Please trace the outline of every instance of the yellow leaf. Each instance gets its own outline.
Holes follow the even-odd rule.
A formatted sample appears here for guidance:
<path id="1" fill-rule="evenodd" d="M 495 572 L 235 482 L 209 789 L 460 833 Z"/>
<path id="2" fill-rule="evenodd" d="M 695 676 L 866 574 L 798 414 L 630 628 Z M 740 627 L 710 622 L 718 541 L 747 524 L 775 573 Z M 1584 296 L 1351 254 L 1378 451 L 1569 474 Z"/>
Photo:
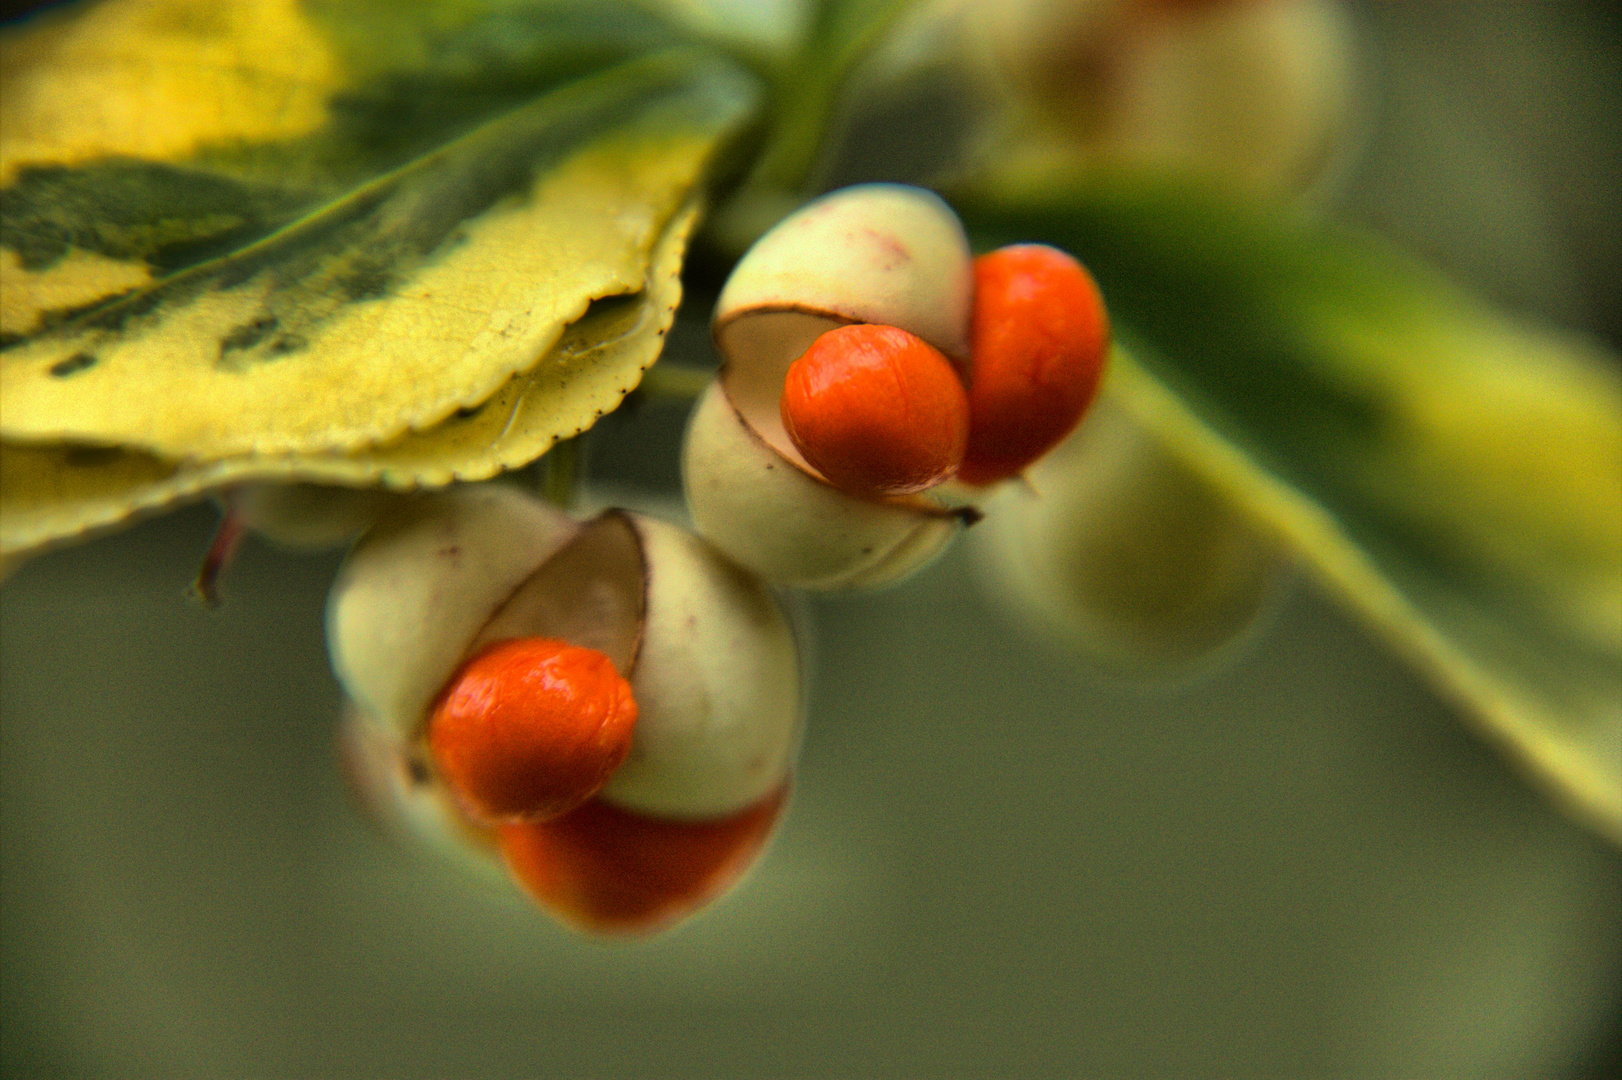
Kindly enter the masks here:
<path id="1" fill-rule="evenodd" d="M 327 97 L 344 85 L 343 66 L 335 51 L 307 20 L 300 0 L 261 0 L 255 3 L 223 3 L 218 0 L 146 0 L 95 4 L 40 18 L 0 40 L 0 185 L 9 184 L 25 165 L 63 166 L 109 157 L 167 161 L 182 160 L 204 147 L 228 141 L 284 139 L 310 133 L 327 121 Z"/>
<path id="2" fill-rule="evenodd" d="M 19 339 L 40 330 L 46 313 L 52 311 L 82 309 L 106 298 L 150 284 L 153 279 L 150 267 L 138 260 L 116 259 L 74 248 L 60 262 L 41 270 L 30 270 L 14 250 L 0 248 L 0 334 Z"/>
<path id="3" fill-rule="evenodd" d="M 454 417 L 433 428 L 351 454 L 262 455 L 185 464 L 130 450 L 0 443 L 0 558 L 22 559 L 48 546 L 116 527 L 134 516 L 156 512 L 232 484 L 266 479 L 405 488 L 481 479 L 540 457 L 560 435 L 577 434 L 619 403 L 658 356 L 681 297 L 680 271 L 685 245 L 698 213 L 694 204 L 679 213 L 657 244 L 644 291 L 622 301 L 600 305 L 568 329 L 542 362 L 512 380 L 468 415 Z"/>
<path id="4" fill-rule="evenodd" d="M 19 31 L 0 35 L 0 187 L 8 187 L 27 169 L 59 170 L 98 160 L 179 162 L 207 147 L 241 141 L 283 140 L 309 135 L 327 121 L 327 97 L 342 87 L 341 64 L 331 47 L 307 24 L 297 0 L 268 0 L 255 4 L 226 4 L 211 0 L 154 0 L 144 3 L 103 3 L 37 17 Z M 38 331 L 47 312 L 79 309 L 152 282 L 152 269 L 143 258 L 74 248 L 59 262 L 29 268 L 9 243 L 0 253 L 0 335 L 9 340 Z M 15 233 L 19 224 L 8 219 L 6 233 Z"/>
<path id="5" fill-rule="evenodd" d="M 747 114 L 749 83 L 689 53 L 666 53 L 618 67 L 544 95 L 239 251 L 194 267 L 10 348 L 3 355 L 0 390 L 7 402 L 0 431 L 10 441 L 120 445 L 170 458 L 217 459 L 254 454 L 348 452 L 438 424 L 457 410 L 474 407 L 545 354 L 594 299 L 640 292 L 651 247 L 703 175 L 716 146 Z"/>
<path id="6" fill-rule="evenodd" d="M 680 270 L 686 243 L 697 216 L 696 205 L 678 215 L 654 250 L 645 289 L 634 296 L 597 305 L 567 330 L 542 362 L 512 379 L 471 413 L 446 420 L 432 429 L 342 458 L 324 458 L 318 465 L 320 478 L 346 483 L 379 482 L 391 487 L 435 486 L 454 480 L 480 480 L 536 459 L 560 438 L 580 434 L 618 404 L 657 359 L 681 298 Z"/>
<path id="7" fill-rule="evenodd" d="M 206 490 L 210 480 L 208 467 L 188 470 L 174 462 L 120 449 L 57 445 L 35 446 L 0 443 L 0 556 L 10 566 L 55 541 L 79 538 L 147 513 L 152 513 Z"/>

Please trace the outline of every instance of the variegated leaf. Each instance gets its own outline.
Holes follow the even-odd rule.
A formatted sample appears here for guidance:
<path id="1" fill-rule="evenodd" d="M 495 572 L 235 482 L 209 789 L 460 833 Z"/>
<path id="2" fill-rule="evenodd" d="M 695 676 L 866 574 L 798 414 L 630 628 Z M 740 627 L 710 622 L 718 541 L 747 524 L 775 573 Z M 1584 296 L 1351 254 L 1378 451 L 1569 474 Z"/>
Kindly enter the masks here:
<path id="1" fill-rule="evenodd" d="M 1509 319 L 1371 238 L 1162 178 L 1100 176 L 1067 189 L 964 202 L 984 244 L 1041 238 L 1073 250 L 1094 270 L 1136 363 L 1123 357 L 1111 384 L 1120 401 L 1173 448 L 1285 540 L 1471 718 L 1581 817 L 1622 842 L 1622 363 L 1594 342 Z"/>
<path id="2" fill-rule="evenodd" d="M 409 487 L 482 479 L 537 458 L 553 444 L 559 431 L 568 436 L 588 428 L 601 413 L 601 402 L 617 403 L 658 356 L 681 299 L 680 267 L 698 207 L 690 205 L 674 219 L 656 246 L 645 289 L 633 296 L 600 302 L 567 329 L 547 356 L 464 415 L 455 415 L 430 429 L 348 454 L 249 455 L 210 462 L 178 462 L 135 450 L 56 445 L 0 444 L 0 555 L 21 558 L 55 542 L 75 539 L 232 484 L 264 480 Z M 559 412 L 555 401 L 570 389 L 579 404 L 573 415 Z"/>
<path id="3" fill-rule="evenodd" d="M 115 446 L 173 461 L 349 454 L 435 427 L 461 410 L 475 410 L 545 356 L 595 300 L 642 295 L 654 244 L 705 177 L 717 152 L 752 114 L 756 83 L 727 60 L 674 43 L 670 32 L 627 5 L 521 3 L 387 5 L 365 2 L 266 5 L 110 0 L 69 18 L 37 20 L 5 43 L 6 122 L 0 156 L 7 347 L 0 362 L 1 432 L 9 443 Z M 603 376 L 525 390 L 535 446 L 579 430 L 581 418 L 610 409 L 647 363 L 609 347 L 591 354 Z M 420 458 L 422 480 L 455 468 Z M 624 328 L 608 319 L 581 325 L 618 335 Z"/>

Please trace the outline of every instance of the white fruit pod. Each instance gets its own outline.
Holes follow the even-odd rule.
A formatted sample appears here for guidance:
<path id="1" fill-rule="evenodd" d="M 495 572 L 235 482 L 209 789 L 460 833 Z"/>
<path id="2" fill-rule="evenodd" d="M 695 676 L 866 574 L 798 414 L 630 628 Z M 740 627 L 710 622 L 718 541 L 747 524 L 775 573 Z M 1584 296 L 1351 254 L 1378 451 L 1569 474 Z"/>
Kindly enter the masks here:
<path id="1" fill-rule="evenodd" d="M 625 808 L 656 816 L 697 820 L 725 815 L 752 805 L 779 788 L 788 776 L 799 735 L 802 695 L 797 646 L 789 622 L 766 586 L 696 537 L 653 518 L 613 510 L 583 524 L 515 490 L 483 484 L 424 496 L 397 509 L 361 539 L 340 572 L 329 602 L 328 630 L 334 668 L 360 709 L 413 746 L 423 741 L 432 704 L 463 662 L 498 640 L 533 637 L 555 638 L 603 652 L 630 684 L 638 709 L 630 753 L 599 796 Z"/>
<path id="2" fill-rule="evenodd" d="M 1356 125 L 1355 37 L 1348 16 L 1336 0 L 1269 0 L 1181 5 L 1150 4 L 1137 0 L 1091 46 L 1097 56 L 1109 51 L 1122 58 L 1114 74 L 1096 86 L 1073 86 L 1069 107 L 1058 110 L 1087 155 L 1095 159 L 1191 165 L 1282 195 L 1303 194 L 1318 185 L 1333 185 L 1349 160 Z M 1071 52 L 1048 53 L 1051 78 L 1076 56 L 1086 57 L 1088 46 L 1077 42 Z M 1102 109 L 1091 103 L 1101 93 L 1107 101 Z"/>
<path id="3" fill-rule="evenodd" d="M 395 728 L 368 714 L 351 701 L 346 704 L 339 723 L 337 741 L 343 773 L 351 794 L 367 820 L 390 840 L 412 839 L 425 844 L 472 875 L 492 885 L 505 883 L 506 876 L 492 829 L 464 814 L 452 792 L 435 778 L 425 745 L 404 738 Z"/>
<path id="4" fill-rule="evenodd" d="M 475 637 L 524 580 L 574 538 L 580 526 L 564 513 L 510 488 L 498 485 L 480 485 L 418 495 L 382 518 L 358 542 L 340 569 L 328 600 L 327 637 L 333 668 L 348 694 L 364 713 L 409 739 L 417 736 L 436 697 L 466 656 Z"/>
<path id="5" fill-rule="evenodd" d="M 1028 191 L 1104 166 L 1169 166 L 1205 170 L 1277 195 L 1330 195 L 1349 169 L 1368 124 L 1360 100 L 1357 30 L 1340 0 L 1223 0 L 1201 3 L 1168 3 L 1161 0 L 929 0 L 912 9 L 858 77 L 856 100 L 885 100 L 925 72 L 950 68 L 969 101 L 981 111 L 974 130 L 958 138 L 972 140 L 978 155 L 976 183 Z"/>
<path id="6" fill-rule="evenodd" d="M 735 560 L 770 580 L 809 589 L 873 587 L 896 581 L 931 560 L 976 512 L 930 495 L 863 500 L 834 488 L 795 448 L 781 420 L 781 402 L 787 370 L 821 334 L 841 326 L 866 323 L 897 327 L 920 338 L 960 365 L 967 363 L 973 284 L 972 255 L 957 215 L 937 196 L 922 189 L 887 183 L 848 187 L 818 199 L 781 221 L 742 257 L 720 295 L 712 329 L 723 364 L 718 380 L 701 399 L 690 421 L 683 449 L 683 476 L 696 530 Z"/>
<path id="7" fill-rule="evenodd" d="M 630 753 L 602 791 L 603 799 L 626 808 L 664 817 L 705 818 L 743 810 L 777 790 L 788 775 L 798 743 L 803 697 L 798 651 L 789 620 L 764 584 L 697 536 L 663 521 L 628 513 L 622 518 L 637 532 L 647 570 L 641 647 L 629 677 L 640 711 Z"/>
<path id="8" fill-rule="evenodd" d="M 1185 674 L 1233 645 L 1279 593 L 1289 563 L 1280 546 L 1219 492 L 1173 455 L 1107 396 L 1101 398 L 1074 434 L 1028 470 L 1026 485 L 1007 485 L 998 495 L 974 548 L 999 597 L 1037 625 L 1056 634 L 1103 670 L 1133 678 Z"/>

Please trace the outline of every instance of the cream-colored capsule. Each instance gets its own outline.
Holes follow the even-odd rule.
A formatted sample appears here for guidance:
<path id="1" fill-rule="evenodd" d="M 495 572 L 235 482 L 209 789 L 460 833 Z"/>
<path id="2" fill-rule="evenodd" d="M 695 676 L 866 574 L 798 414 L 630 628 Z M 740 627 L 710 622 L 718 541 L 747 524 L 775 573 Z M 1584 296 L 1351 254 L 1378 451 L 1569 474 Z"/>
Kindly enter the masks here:
<path id="1" fill-rule="evenodd" d="M 963 514 L 927 499 L 863 500 L 837 490 L 769 445 L 732 404 L 721 383 L 712 383 L 699 401 L 688 427 L 682 457 L 684 484 L 697 531 L 733 558 L 771 580 L 798 587 L 817 589 L 874 587 L 903 577 L 936 556 L 959 530 Z"/>
<path id="2" fill-rule="evenodd" d="M 428 495 L 384 519 L 358 543 L 340 574 L 329 602 L 329 641 L 335 669 L 362 711 L 409 743 L 422 739 L 434 701 L 463 662 L 498 640 L 533 637 L 558 639 L 603 652 L 629 682 L 638 708 L 630 753 L 600 797 L 644 814 L 693 819 L 716 817 L 748 807 L 782 786 L 791 768 L 802 704 L 797 650 L 791 626 L 766 586 L 698 538 L 649 517 L 612 510 L 583 525 L 514 489 L 486 485 Z"/>
<path id="3" fill-rule="evenodd" d="M 475 637 L 519 585 L 575 536 L 579 526 L 566 515 L 511 488 L 499 485 L 479 485 L 423 494 L 386 515 L 363 536 L 340 569 L 327 604 L 327 637 L 333 668 L 350 696 L 367 715 L 409 737 L 416 737 L 432 703 L 466 655 Z"/>
<path id="4" fill-rule="evenodd" d="M 1105 670 L 1132 677 L 1161 676 L 1186 671 L 1240 636 L 1275 594 L 1287 560 L 1280 547 L 1106 396 L 1071 437 L 1029 469 L 1026 485 L 1009 485 L 999 492 L 976 539 L 976 552 L 995 586 L 994 594 L 1060 637 Z"/>
<path id="5" fill-rule="evenodd" d="M 682 471 L 695 528 L 734 559 L 771 580 L 806 588 L 872 587 L 892 582 L 919 568 L 939 553 L 964 521 L 978 516 L 933 495 L 863 500 L 834 488 L 797 450 L 782 423 L 781 403 L 787 370 L 823 332 L 850 324 L 867 322 L 906 330 L 961 364 L 967 361 L 973 285 L 972 257 L 961 225 L 949 207 L 930 191 L 898 185 L 874 184 L 842 189 L 803 207 L 761 238 L 739 261 L 718 301 L 712 330 L 724 363 L 718 382 L 703 396 L 688 425 Z"/>
<path id="6" fill-rule="evenodd" d="M 708 818 L 744 809 L 778 789 L 789 772 L 799 733 L 802 693 L 798 654 L 792 629 L 775 598 L 757 577 L 742 570 L 701 538 L 665 522 L 636 514 L 625 514 L 644 555 L 646 590 L 641 646 L 629 679 L 641 709 L 630 755 L 603 789 L 603 799 L 626 808 L 664 817 Z"/>
<path id="7" fill-rule="evenodd" d="M 714 334 L 720 350 L 730 363 L 743 351 L 758 361 L 763 351 L 785 368 L 807 348 L 816 335 L 803 339 L 778 328 L 796 324 L 782 316 L 802 314 L 827 320 L 821 330 L 849 323 L 876 323 L 905 329 L 955 359 L 966 359 L 973 284 L 970 250 L 960 222 L 942 199 L 925 189 L 895 184 L 867 184 L 844 188 L 817 199 L 786 218 L 754 244 L 735 267 L 720 296 L 714 316 Z"/>
<path id="8" fill-rule="evenodd" d="M 435 776 L 425 745 L 404 737 L 395 727 L 371 715 L 351 701 L 346 704 L 338 725 L 337 741 L 343 772 L 351 794 L 368 820 L 390 840 L 411 840 L 429 847 L 463 869 L 492 884 L 506 883 L 495 838 L 489 826 L 471 819 L 462 810 L 454 794 Z"/>
<path id="9" fill-rule="evenodd" d="M 1106 166 L 1169 166 L 1207 171 L 1275 195 L 1317 198 L 1332 194 L 1354 157 L 1367 119 L 1358 110 L 1357 34 L 1339 0 L 1210 0 L 1200 3 L 1170 3 L 1163 0 L 929 0 L 914 7 L 857 77 L 857 100 L 885 101 L 924 73 L 950 69 L 977 116 L 971 129 L 956 136 L 974 148 L 965 156 L 973 184 L 1025 194 Z"/>

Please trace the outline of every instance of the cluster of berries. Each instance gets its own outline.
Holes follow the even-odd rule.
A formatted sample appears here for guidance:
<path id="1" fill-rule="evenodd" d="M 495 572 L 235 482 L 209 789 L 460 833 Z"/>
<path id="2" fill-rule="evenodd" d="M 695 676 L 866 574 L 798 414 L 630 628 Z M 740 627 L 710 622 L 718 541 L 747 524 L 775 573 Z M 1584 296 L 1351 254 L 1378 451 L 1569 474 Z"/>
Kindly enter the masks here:
<path id="1" fill-rule="evenodd" d="M 344 738 L 351 768 L 385 819 L 403 820 L 453 852 L 501 856 L 514 876 L 548 911 L 572 926 L 595 933 L 644 932 L 660 928 L 719 894 L 755 859 L 784 807 L 802 712 L 801 674 L 794 632 L 770 590 L 685 529 L 638 514 L 613 510 L 583 523 L 513 487 L 475 484 L 420 496 L 394 507 L 362 537 L 345 561 L 328 602 L 328 638 L 333 664 L 352 702 Z"/>
<path id="2" fill-rule="evenodd" d="M 1073 429 L 1096 392 L 1109 337 L 1102 299 L 1090 275 L 1073 257 L 1045 245 L 1016 245 L 975 258 L 971 350 L 966 372 L 925 341 L 899 328 L 866 323 L 825 332 L 788 370 L 781 406 L 782 421 L 796 449 L 835 487 L 860 497 L 921 493 L 953 477 L 969 485 L 984 485 L 1018 475 Z"/>
<path id="3" fill-rule="evenodd" d="M 938 554 L 965 520 L 974 520 L 992 484 L 1019 475 L 1072 431 L 1095 396 L 1109 346 L 1109 323 L 1096 284 L 1079 262 L 1050 246 L 1016 245 L 973 258 L 961 224 L 948 206 L 929 191 L 876 183 L 842 189 L 804 207 L 761 238 L 739 262 L 718 301 L 714 327 L 724 365 L 690 421 L 683 459 L 687 496 L 697 530 L 739 562 L 774 582 L 812 589 L 880 586 L 909 574 Z"/>
<path id="4" fill-rule="evenodd" d="M 833 194 L 786 220 L 741 261 L 720 301 L 715 326 L 729 363 L 694 417 L 683 457 L 698 534 L 617 510 L 583 524 L 511 488 L 469 487 L 414 499 L 377 522 L 352 551 L 331 596 L 328 633 L 334 662 L 354 706 L 349 740 L 363 771 L 417 824 L 463 848 L 499 851 L 515 878 L 551 913 L 579 928 L 604 934 L 656 930 L 714 898 L 757 857 L 785 805 L 802 710 L 801 675 L 792 631 L 767 582 L 869 586 L 907 573 L 938 551 L 962 517 L 952 501 L 1018 474 L 1071 432 L 1096 392 L 1109 336 L 1098 288 L 1075 260 L 1047 246 L 1012 246 L 972 260 L 960 224 L 939 198 L 917 189 L 875 184 Z M 784 263 L 817 249 L 815 271 Z M 741 429 L 748 450 L 731 450 Z"/>

